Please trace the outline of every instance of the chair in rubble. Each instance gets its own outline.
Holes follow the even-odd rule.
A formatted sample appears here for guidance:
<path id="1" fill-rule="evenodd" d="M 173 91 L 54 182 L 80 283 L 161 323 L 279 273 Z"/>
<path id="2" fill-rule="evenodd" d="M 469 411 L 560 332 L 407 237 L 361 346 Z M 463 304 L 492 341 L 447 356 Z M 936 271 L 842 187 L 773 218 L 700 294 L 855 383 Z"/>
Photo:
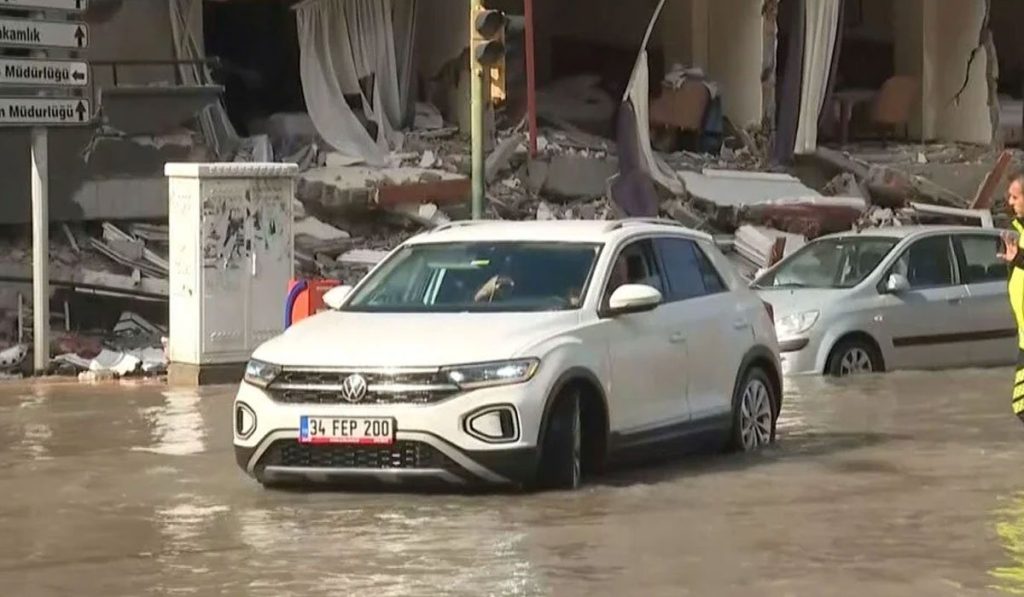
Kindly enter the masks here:
<path id="1" fill-rule="evenodd" d="M 919 98 L 920 84 L 916 77 L 908 75 L 895 75 L 884 82 L 874 102 L 872 113 L 872 122 L 887 134 L 902 130 L 905 138 L 909 138 L 909 125 L 913 110 Z"/>

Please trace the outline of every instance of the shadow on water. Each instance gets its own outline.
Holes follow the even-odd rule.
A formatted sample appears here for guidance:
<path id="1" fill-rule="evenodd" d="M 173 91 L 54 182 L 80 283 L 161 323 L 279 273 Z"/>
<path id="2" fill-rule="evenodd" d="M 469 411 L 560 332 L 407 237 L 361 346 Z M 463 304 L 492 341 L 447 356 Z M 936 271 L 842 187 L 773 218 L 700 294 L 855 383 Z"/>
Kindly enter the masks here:
<path id="1" fill-rule="evenodd" d="M 759 452 L 750 454 L 726 453 L 709 447 L 685 452 L 666 452 L 644 461 L 635 461 L 615 467 L 603 475 L 587 480 L 591 485 L 620 487 L 657 482 L 671 482 L 684 477 L 742 471 L 754 467 L 826 456 L 908 439 L 910 437 L 900 434 L 864 432 L 860 433 L 837 432 L 833 433 L 807 433 L 781 438 L 772 446 Z"/>

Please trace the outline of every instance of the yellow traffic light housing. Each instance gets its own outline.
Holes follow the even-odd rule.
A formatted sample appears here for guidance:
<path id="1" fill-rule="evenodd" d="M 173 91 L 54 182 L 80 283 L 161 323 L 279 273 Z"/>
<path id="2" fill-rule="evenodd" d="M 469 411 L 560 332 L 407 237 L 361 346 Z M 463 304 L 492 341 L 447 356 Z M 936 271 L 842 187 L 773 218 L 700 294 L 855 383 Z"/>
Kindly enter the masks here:
<path id="1" fill-rule="evenodd" d="M 489 83 L 485 88 L 488 94 L 487 101 L 503 101 L 506 97 L 505 55 L 506 57 L 505 31 L 508 20 L 502 11 L 480 7 L 474 16 L 473 39 L 474 46 L 472 53 L 473 58 L 483 69 Z"/>

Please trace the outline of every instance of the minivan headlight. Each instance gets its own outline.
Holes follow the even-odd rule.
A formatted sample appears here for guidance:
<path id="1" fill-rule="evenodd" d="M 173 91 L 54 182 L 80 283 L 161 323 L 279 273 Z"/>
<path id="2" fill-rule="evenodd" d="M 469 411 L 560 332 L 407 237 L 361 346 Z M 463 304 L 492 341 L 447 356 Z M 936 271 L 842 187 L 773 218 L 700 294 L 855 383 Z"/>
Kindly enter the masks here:
<path id="1" fill-rule="evenodd" d="M 820 311 L 814 310 L 784 316 L 777 319 L 775 323 L 777 333 L 779 337 L 790 337 L 799 335 L 805 333 L 814 326 L 820 316 Z"/>
<path id="2" fill-rule="evenodd" d="M 281 372 L 282 367 L 253 359 L 247 363 L 244 375 L 244 381 L 260 388 L 265 388 L 270 385 Z"/>
<path id="3" fill-rule="evenodd" d="M 523 383 L 532 378 L 539 366 L 540 360 L 532 358 L 446 367 L 441 370 L 442 377 L 455 384 L 461 389 L 474 389 L 478 388 Z"/>

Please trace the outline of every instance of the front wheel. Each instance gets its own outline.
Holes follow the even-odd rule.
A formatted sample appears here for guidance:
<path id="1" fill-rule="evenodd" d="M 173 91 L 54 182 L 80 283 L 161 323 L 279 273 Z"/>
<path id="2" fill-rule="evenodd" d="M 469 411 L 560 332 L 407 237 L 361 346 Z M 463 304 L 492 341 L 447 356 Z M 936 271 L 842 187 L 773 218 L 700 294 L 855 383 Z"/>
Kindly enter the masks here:
<path id="1" fill-rule="evenodd" d="M 776 430 L 776 406 L 779 402 L 774 395 L 774 387 L 765 371 L 758 367 L 753 367 L 745 375 L 734 396 L 732 446 L 735 451 L 753 452 L 774 442 Z"/>
<path id="2" fill-rule="evenodd" d="M 841 343 L 832 351 L 827 370 L 828 374 L 834 377 L 842 377 L 872 373 L 882 371 L 881 357 L 873 346 L 866 342 L 859 340 L 848 340 Z"/>
<path id="3" fill-rule="evenodd" d="M 580 397 L 578 391 L 569 391 L 559 397 L 551 413 L 550 420 L 543 439 L 538 484 L 543 489 L 553 489 L 574 490 L 580 486 L 582 479 L 582 426 L 580 406 Z"/>

